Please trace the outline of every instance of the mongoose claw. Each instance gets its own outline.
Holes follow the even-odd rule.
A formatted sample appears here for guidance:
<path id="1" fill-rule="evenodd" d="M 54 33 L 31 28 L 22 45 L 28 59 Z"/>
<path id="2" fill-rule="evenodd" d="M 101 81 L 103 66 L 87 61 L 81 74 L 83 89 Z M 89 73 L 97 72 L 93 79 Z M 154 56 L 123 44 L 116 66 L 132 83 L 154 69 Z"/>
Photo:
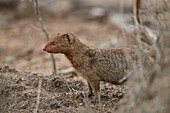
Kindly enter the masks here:
<path id="1" fill-rule="evenodd" d="M 95 95 L 91 92 L 88 92 L 87 95 L 88 98 L 90 98 Z"/>

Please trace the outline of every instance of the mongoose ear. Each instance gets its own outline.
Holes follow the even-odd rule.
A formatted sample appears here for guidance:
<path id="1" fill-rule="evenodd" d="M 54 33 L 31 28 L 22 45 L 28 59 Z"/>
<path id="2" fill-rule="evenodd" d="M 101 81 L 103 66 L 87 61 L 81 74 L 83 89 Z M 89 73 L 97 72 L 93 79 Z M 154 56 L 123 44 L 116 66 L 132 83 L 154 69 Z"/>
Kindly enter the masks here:
<path id="1" fill-rule="evenodd" d="M 66 35 L 67 39 L 70 44 L 73 44 L 71 43 L 75 42 L 75 35 L 73 33 L 69 33 L 67 34 Z"/>
<path id="2" fill-rule="evenodd" d="M 68 42 L 70 45 L 74 42 L 75 42 L 75 35 L 73 33 L 70 33 L 62 35 Z"/>
<path id="3" fill-rule="evenodd" d="M 75 41 L 75 37 L 77 37 L 72 33 L 68 33 L 68 34 L 70 38 L 73 42 Z"/>

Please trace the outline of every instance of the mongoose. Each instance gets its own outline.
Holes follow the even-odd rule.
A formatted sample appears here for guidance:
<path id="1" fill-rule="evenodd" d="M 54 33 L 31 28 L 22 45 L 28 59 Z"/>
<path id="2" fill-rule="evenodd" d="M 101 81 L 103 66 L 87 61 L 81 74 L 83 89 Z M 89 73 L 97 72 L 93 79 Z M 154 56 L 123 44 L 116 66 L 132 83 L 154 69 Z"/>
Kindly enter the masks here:
<path id="1" fill-rule="evenodd" d="M 73 66 L 81 75 L 81 76 L 87 80 L 87 82 L 89 90 L 88 94 L 92 94 L 92 91 L 94 91 L 94 96 L 95 94 L 96 98 L 98 97 L 98 93 L 100 89 L 100 81 L 110 82 L 111 83 L 116 84 L 120 84 L 120 80 L 124 78 L 126 75 L 129 68 L 128 62 L 126 56 L 128 55 L 124 52 L 126 51 L 131 56 L 132 60 L 132 61 L 137 59 L 133 50 L 129 48 L 124 49 L 122 48 L 112 48 L 104 49 L 92 48 L 86 45 L 81 42 L 80 41 L 77 36 L 72 33 L 67 33 L 69 34 L 57 34 L 55 37 L 48 41 L 48 42 L 43 50 L 48 52 L 49 53 L 63 53 L 69 60 Z"/>

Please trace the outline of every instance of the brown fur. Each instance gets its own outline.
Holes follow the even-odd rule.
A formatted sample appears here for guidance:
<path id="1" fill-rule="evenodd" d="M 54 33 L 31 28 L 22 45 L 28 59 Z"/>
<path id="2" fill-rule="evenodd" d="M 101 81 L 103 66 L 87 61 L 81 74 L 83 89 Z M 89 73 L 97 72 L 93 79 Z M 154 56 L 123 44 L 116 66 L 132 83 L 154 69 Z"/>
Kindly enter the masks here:
<path id="1" fill-rule="evenodd" d="M 119 81 L 125 77 L 129 68 L 129 66 L 127 60 L 125 50 L 131 56 L 132 60 L 137 60 L 137 56 L 136 58 L 135 53 L 132 49 L 126 48 L 127 49 L 120 48 L 100 49 L 96 48 L 92 48 L 80 42 L 77 36 L 76 36 L 72 33 L 67 33 L 69 34 L 65 34 L 61 35 L 59 34 L 48 42 L 45 47 L 44 50 L 50 53 L 63 53 L 69 60 L 72 64 L 75 69 L 86 79 L 88 84 L 89 92 L 91 94 L 93 89 L 96 98 L 98 95 L 98 91 L 99 93 L 100 87 L 99 82 L 101 81 L 110 82 L 116 84 L 120 84 L 120 82 Z"/>

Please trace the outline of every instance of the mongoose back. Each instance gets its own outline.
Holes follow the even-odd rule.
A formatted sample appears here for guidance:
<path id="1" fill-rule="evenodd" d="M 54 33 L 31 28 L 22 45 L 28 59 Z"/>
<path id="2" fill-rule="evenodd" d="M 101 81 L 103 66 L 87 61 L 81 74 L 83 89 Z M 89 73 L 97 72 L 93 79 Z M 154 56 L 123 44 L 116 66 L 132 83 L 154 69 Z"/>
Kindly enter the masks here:
<path id="1" fill-rule="evenodd" d="M 111 83 L 116 84 L 120 84 L 120 80 L 124 78 L 126 75 L 129 68 L 129 66 L 127 60 L 125 50 L 131 56 L 132 60 L 137 60 L 137 56 L 136 58 L 135 53 L 132 49 L 126 48 L 127 49 L 119 48 L 114 48 L 104 49 L 92 48 L 86 45 L 79 41 L 78 37 L 72 33 L 67 33 L 69 34 L 57 34 L 55 37 L 48 41 L 48 42 L 43 50 L 48 52 L 49 53 L 63 53 L 69 60 L 72 64 L 75 69 L 81 74 L 81 76 L 87 80 L 87 82 L 89 90 L 89 94 L 90 94 L 94 91 L 96 98 L 98 97 L 98 93 L 100 89 L 100 81 L 110 82 Z"/>

